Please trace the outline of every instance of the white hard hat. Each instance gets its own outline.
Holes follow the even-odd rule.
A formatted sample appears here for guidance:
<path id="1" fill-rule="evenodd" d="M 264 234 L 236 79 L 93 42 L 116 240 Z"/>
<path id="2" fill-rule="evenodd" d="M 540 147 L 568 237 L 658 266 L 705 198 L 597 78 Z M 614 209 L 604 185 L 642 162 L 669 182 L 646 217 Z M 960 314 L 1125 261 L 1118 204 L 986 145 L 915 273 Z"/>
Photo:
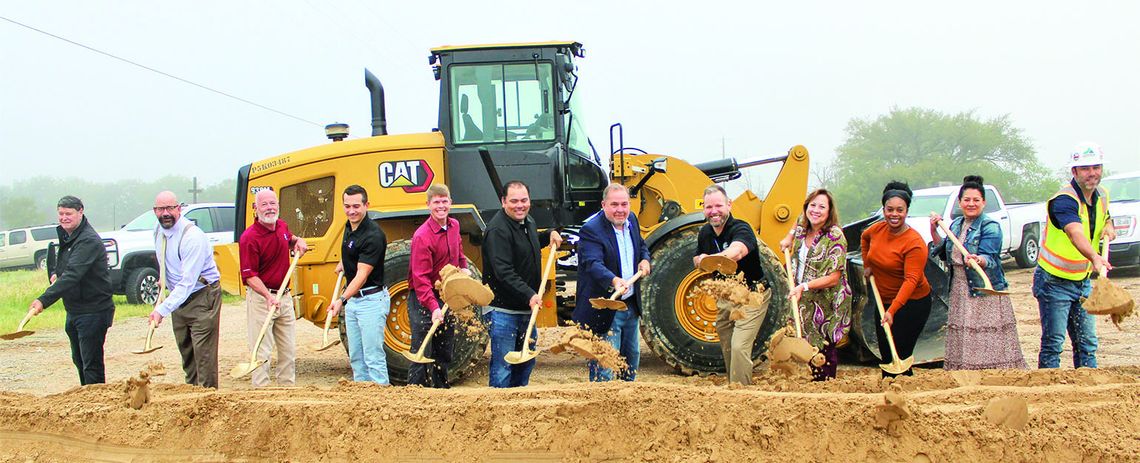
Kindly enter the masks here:
<path id="1" fill-rule="evenodd" d="M 1104 153 L 1102 148 L 1099 144 L 1091 142 L 1083 142 L 1075 146 L 1069 155 L 1069 168 L 1100 165 L 1104 164 Z"/>

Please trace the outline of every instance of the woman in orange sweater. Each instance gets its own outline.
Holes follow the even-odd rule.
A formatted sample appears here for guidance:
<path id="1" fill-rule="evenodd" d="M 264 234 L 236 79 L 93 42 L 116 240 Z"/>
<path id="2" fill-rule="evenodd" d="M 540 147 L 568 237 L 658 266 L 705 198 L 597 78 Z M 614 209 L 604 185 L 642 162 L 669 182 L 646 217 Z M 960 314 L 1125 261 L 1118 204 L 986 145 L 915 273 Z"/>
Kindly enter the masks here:
<path id="1" fill-rule="evenodd" d="M 898 354 L 903 359 L 910 357 L 931 311 L 931 287 L 925 276 L 925 269 L 928 253 L 927 246 L 920 234 L 907 225 L 906 219 L 913 192 L 906 183 L 893 181 L 885 187 L 882 198 L 884 220 L 868 227 L 861 235 L 861 252 L 864 264 L 865 277 L 874 276 L 887 313 L 883 319 L 875 312 L 879 348 L 882 360 L 887 363 L 893 361 L 886 339 L 883 324 L 891 327 Z M 902 374 L 914 375 L 909 369 Z M 883 376 L 895 376 L 884 371 Z"/>

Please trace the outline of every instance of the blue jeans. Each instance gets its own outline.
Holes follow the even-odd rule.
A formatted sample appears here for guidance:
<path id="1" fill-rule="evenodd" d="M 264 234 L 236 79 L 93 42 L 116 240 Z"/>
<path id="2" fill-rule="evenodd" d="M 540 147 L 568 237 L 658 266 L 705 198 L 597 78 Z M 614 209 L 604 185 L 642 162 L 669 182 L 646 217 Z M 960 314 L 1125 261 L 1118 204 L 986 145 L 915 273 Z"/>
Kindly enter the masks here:
<path id="1" fill-rule="evenodd" d="M 1067 332 L 1072 343 L 1074 367 L 1082 367 L 1097 368 L 1097 363 L 1095 355 L 1098 345 L 1094 317 L 1088 314 L 1081 305 L 1081 297 L 1088 297 L 1091 292 L 1091 284 L 1089 280 L 1073 281 L 1055 277 L 1044 271 L 1041 267 L 1037 267 L 1034 274 L 1032 291 L 1038 302 L 1042 331 L 1038 364 L 1038 368 L 1059 368 L 1059 359 Z"/>
<path id="2" fill-rule="evenodd" d="M 622 381 L 635 381 L 639 363 L 640 354 L 639 327 L 639 318 L 632 309 L 616 312 L 609 334 L 605 338 L 625 360 L 627 364 L 627 369 L 620 371 L 619 376 Z M 587 365 L 589 370 L 589 377 L 591 382 L 610 381 L 614 378 L 612 370 L 600 367 L 597 361 L 589 361 Z"/>
<path id="3" fill-rule="evenodd" d="M 389 377 L 384 346 L 384 332 L 390 308 L 390 294 L 386 289 L 366 296 L 349 298 L 345 312 L 347 343 L 354 381 L 360 382 L 369 381 L 384 385 L 389 385 Z"/>
<path id="4" fill-rule="evenodd" d="M 529 325 L 530 314 L 513 314 L 496 311 L 492 311 L 483 316 L 485 321 L 489 325 L 491 348 L 491 357 L 489 371 L 489 386 L 498 388 L 517 387 L 528 385 L 530 376 L 536 362 L 535 358 L 520 364 L 509 364 L 504 357 L 510 351 L 521 351 L 523 346 L 524 332 Z M 537 342 L 537 333 L 535 329 L 529 334 L 533 344 Z"/>

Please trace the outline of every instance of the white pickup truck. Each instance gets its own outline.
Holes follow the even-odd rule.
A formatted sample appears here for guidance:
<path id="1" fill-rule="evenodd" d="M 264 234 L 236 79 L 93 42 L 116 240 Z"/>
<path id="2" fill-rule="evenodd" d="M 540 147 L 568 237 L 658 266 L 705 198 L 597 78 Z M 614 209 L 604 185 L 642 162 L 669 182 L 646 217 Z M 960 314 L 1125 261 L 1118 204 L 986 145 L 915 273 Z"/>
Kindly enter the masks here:
<path id="1" fill-rule="evenodd" d="M 1100 185 L 1108 191 L 1110 199 L 1109 209 L 1117 237 L 1111 244 L 1110 248 L 1109 261 L 1113 267 L 1128 267 L 1140 265 L 1140 234 L 1138 220 L 1140 216 L 1140 171 L 1135 171 L 1105 177 Z"/>
<path id="2" fill-rule="evenodd" d="M 984 211 L 986 215 L 999 222 L 1003 235 L 1002 250 L 1003 256 L 1012 256 L 1020 268 L 1027 268 L 1036 265 L 1041 235 L 1045 218 L 1045 203 L 1024 203 L 1014 204 L 1006 203 L 996 188 L 991 185 L 985 185 L 986 193 L 986 206 Z M 948 218 L 955 218 L 961 215 L 961 210 L 958 206 L 957 196 L 960 186 L 947 186 L 915 190 L 908 214 L 907 223 L 922 235 L 926 242 L 932 241 L 930 234 L 929 216 L 932 211 Z"/>
<path id="3" fill-rule="evenodd" d="M 148 211 L 141 214 L 118 230 L 100 233 L 107 253 L 113 293 L 125 295 L 128 303 L 153 305 L 158 295 L 158 281 L 159 273 L 154 244 L 154 233 L 158 225 L 158 220 L 154 213 Z M 182 215 L 192 221 L 205 232 L 211 246 L 234 242 L 234 203 L 200 203 L 181 206 Z"/>

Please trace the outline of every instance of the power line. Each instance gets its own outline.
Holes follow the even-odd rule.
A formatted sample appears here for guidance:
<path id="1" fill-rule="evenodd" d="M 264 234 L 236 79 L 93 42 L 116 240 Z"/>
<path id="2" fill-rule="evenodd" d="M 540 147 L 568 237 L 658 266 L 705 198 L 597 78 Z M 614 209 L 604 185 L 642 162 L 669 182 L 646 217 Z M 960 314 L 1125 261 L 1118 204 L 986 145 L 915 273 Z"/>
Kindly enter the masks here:
<path id="1" fill-rule="evenodd" d="M 189 80 L 115 55 L 92 47 L 11 19 L 0 15 L 1 19 L 25 28 L 94 52 L 135 66 L 217 94 L 302 122 L 319 127 L 324 125 L 248 100 Z"/>

